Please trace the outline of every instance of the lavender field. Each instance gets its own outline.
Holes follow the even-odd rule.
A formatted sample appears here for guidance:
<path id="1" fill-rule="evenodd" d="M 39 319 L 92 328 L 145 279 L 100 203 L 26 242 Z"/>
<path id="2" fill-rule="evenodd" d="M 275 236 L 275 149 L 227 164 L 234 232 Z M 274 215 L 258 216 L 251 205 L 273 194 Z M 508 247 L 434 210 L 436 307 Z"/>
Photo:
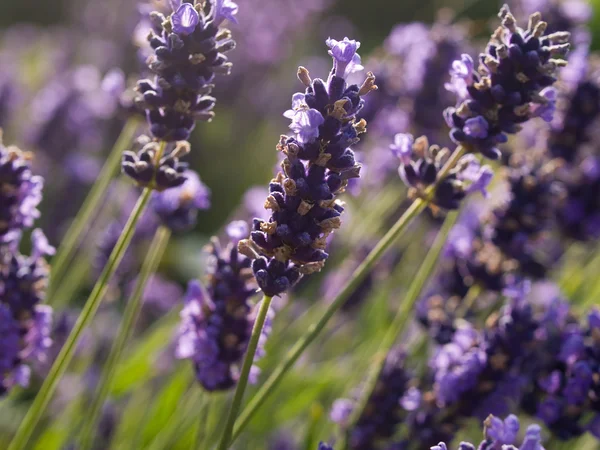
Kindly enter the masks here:
<path id="1" fill-rule="evenodd" d="M 0 1 L 0 450 L 600 450 L 600 52 L 600 1 L 594 0 L 405 0 L 50 0 Z"/>

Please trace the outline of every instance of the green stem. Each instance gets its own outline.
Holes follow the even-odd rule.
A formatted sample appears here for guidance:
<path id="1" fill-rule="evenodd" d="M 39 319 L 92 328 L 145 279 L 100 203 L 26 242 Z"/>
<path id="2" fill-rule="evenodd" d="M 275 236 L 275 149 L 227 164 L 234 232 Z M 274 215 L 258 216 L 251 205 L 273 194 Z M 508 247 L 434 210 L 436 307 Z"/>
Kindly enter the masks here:
<path id="1" fill-rule="evenodd" d="M 53 309 L 57 311 L 68 306 L 83 284 L 89 282 L 89 277 L 91 270 L 90 255 L 93 251 L 96 244 L 91 240 L 87 240 L 86 244 L 76 256 L 69 269 L 62 279 L 60 283 L 54 285 L 56 288 L 48 302 L 52 304 Z M 101 213 L 96 218 L 90 227 L 88 233 L 94 236 L 106 227 L 116 211 L 118 201 L 124 191 L 125 183 L 117 183 L 116 194 L 103 205 Z M 127 183 L 128 189 L 131 183 Z"/>
<path id="2" fill-rule="evenodd" d="M 142 266 L 133 294 L 127 303 L 121 325 L 108 357 L 104 365 L 94 398 L 86 416 L 81 434 L 81 442 L 78 450 L 90 450 L 93 445 L 94 434 L 101 411 L 109 392 L 117 366 L 127 343 L 131 337 L 142 305 L 143 294 L 149 279 L 156 270 L 161 260 L 171 235 L 168 228 L 161 226 L 156 232 Z"/>
<path id="3" fill-rule="evenodd" d="M 385 253 L 400 237 L 412 222 L 427 206 L 428 202 L 418 197 L 384 236 L 354 272 L 345 286 L 326 310 L 318 322 L 310 326 L 307 331 L 296 343 L 258 391 L 240 415 L 237 426 L 235 427 L 231 441 L 232 444 L 247 425 L 255 413 L 270 395 L 308 347 L 317 337 L 337 311 L 371 271 L 377 262 Z M 456 165 L 460 159 L 469 149 L 462 146 L 457 147 L 438 174 L 438 182 L 426 190 L 425 197 L 429 199 L 433 194 L 436 186 Z"/>
<path id="4" fill-rule="evenodd" d="M 79 244 L 86 229 L 97 212 L 111 181 L 118 172 L 123 151 L 129 146 L 134 136 L 139 124 L 137 119 L 131 118 L 125 125 L 119 137 L 109 155 L 97 179 L 88 194 L 82 206 L 66 232 L 55 256 L 52 260 L 50 283 L 48 291 L 48 304 L 54 299 L 53 293 L 58 283 L 64 275 Z"/>
<path id="5" fill-rule="evenodd" d="M 255 354 L 272 299 L 273 298 L 265 295 L 262 300 L 258 314 L 253 327 L 252 333 L 238 382 L 225 427 L 218 449 L 223 450 L 228 449 L 231 441 L 231 436 L 234 424 L 236 419 L 243 399 L 244 393 L 247 386 L 249 374 L 254 361 Z"/>
<path id="6" fill-rule="evenodd" d="M 83 252 L 76 257 L 70 269 L 65 275 L 62 282 L 58 286 L 52 296 L 51 303 L 54 310 L 57 311 L 63 308 L 70 303 L 74 296 L 82 285 L 89 280 L 90 268 L 89 253 Z"/>
<path id="7" fill-rule="evenodd" d="M 198 403 L 202 401 L 204 393 L 197 389 L 192 388 L 186 392 L 185 397 L 181 399 L 177 410 L 175 414 L 171 416 L 154 438 L 149 444 L 143 447 L 149 450 L 163 450 L 168 449 L 175 439 L 180 436 L 186 427 L 188 427 L 195 418 L 195 413 Z M 143 448 L 141 447 L 130 447 L 132 448 Z"/>
<path id="8" fill-rule="evenodd" d="M 10 445 L 8 450 L 23 450 L 31 437 L 35 427 L 41 418 L 62 377 L 73 357 L 82 334 L 93 318 L 108 287 L 108 283 L 121 261 L 125 252 L 131 241 L 136 226 L 150 198 L 152 192 L 151 188 L 146 188 L 138 200 L 111 254 L 107 263 L 100 276 L 68 338 L 57 357 L 23 421 L 17 431 Z"/>
<path id="9" fill-rule="evenodd" d="M 208 421 L 210 410 L 211 404 L 212 406 L 214 396 L 213 396 L 205 392 L 203 404 L 202 403 L 198 419 L 197 427 L 195 431 L 194 436 L 191 442 L 190 450 L 202 449 L 206 448 L 206 442 L 209 432 Z"/>
<path id="10" fill-rule="evenodd" d="M 443 225 L 438 234 L 433 245 L 427 254 L 415 277 L 411 283 L 404 299 L 385 335 L 374 358 L 365 386 L 348 422 L 348 430 L 353 429 L 353 424 L 357 422 L 369 399 L 376 385 L 388 354 L 395 343 L 404 331 L 412 316 L 412 312 L 425 284 L 432 274 L 448 236 L 458 217 L 458 212 L 450 212 L 446 218 Z M 342 449 L 346 448 L 345 442 L 339 447 Z"/>

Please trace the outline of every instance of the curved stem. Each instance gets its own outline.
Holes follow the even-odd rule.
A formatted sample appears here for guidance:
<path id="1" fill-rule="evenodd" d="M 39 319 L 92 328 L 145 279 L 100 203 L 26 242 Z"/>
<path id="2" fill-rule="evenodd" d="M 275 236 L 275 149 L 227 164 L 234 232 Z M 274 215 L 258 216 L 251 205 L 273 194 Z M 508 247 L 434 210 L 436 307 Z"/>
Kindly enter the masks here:
<path id="1" fill-rule="evenodd" d="M 131 241 L 136 226 L 150 198 L 152 192 L 151 188 L 146 188 L 138 200 L 110 256 L 108 261 L 84 306 L 70 334 L 50 370 L 46 378 L 11 443 L 8 450 L 23 450 L 31 437 L 35 427 L 41 418 L 62 377 L 73 357 L 82 334 L 95 315 L 108 287 L 108 283 L 121 261 Z"/>
<path id="2" fill-rule="evenodd" d="M 242 412 L 233 433 L 232 442 L 237 438 L 259 408 L 274 390 L 303 353 L 325 327 L 336 312 L 345 302 L 349 296 L 372 270 L 377 262 L 404 232 L 410 224 L 427 206 L 428 202 L 420 198 L 415 200 L 400 218 L 378 243 L 375 247 L 353 273 L 348 282 L 327 309 L 319 321 L 309 327 L 307 331 L 290 350 L 284 359 L 275 369 Z M 429 199 L 433 194 L 437 185 L 456 165 L 460 159 L 469 150 L 462 146 L 456 148 L 438 174 L 437 182 L 425 192 L 425 197 Z"/>
<path id="3" fill-rule="evenodd" d="M 88 194 L 76 217 L 72 221 L 52 261 L 50 284 L 48 291 L 47 302 L 52 304 L 57 284 L 61 279 L 81 241 L 83 235 L 97 211 L 111 181 L 118 172 L 123 152 L 132 141 L 139 124 L 137 119 L 131 118 L 124 126 L 119 137 L 111 151 L 97 179 Z"/>
<path id="4" fill-rule="evenodd" d="M 225 450 L 229 448 L 233 427 L 238 414 L 247 384 L 251 368 L 253 364 L 256 351 L 265 321 L 273 298 L 265 295 L 262 300 L 258 314 L 254 324 L 250 340 L 243 364 L 242 369 L 225 427 L 218 449 Z"/>
<path id="5" fill-rule="evenodd" d="M 90 450 L 93 445 L 94 434 L 101 411 L 109 392 L 117 366 L 127 342 L 131 338 L 142 304 L 142 297 L 148 281 L 159 265 L 171 235 L 169 228 L 161 226 L 156 232 L 143 264 L 132 295 L 127 303 L 119 330 L 108 357 L 104 365 L 94 398 L 89 408 L 84 422 L 79 450 Z"/>
<path id="6" fill-rule="evenodd" d="M 360 417 L 376 385 L 386 360 L 387 356 L 394 344 L 403 333 L 412 316 L 412 312 L 425 284 L 433 272 L 448 236 L 458 217 L 458 212 L 450 212 L 446 218 L 432 246 L 426 256 L 415 277 L 411 283 L 404 299 L 385 335 L 374 358 L 362 393 L 350 416 L 347 429 L 351 430 Z M 346 442 L 342 442 L 340 449 L 346 449 Z"/>

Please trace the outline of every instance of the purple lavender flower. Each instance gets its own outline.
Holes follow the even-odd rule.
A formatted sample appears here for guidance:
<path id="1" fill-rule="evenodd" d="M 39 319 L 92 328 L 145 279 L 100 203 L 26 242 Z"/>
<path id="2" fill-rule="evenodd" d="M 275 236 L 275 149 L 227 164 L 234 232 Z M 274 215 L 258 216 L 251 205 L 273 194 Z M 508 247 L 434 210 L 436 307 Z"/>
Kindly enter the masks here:
<path id="1" fill-rule="evenodd" d="M 54 250 L 40 229 L 33 230 L 31 234 L 31 253 L 28 257 L 20 253 L 21 238 L 25 230 L 33 225 L 34 220 L 39 217 L 39 212 L 36 208 L 41 200 L 43 179 L 31 174 L 31 157 L 23 153 L 15 147 L 4 147 L 0 141 L 0 226 L 0 314 L 2 331 L 0 341 L 0 395 L 6 394 L 14 385 L 27 386 L 31 370 L 28 364 L 44 362 L 51 343 L 50 337 L 52 314 L 52 309 L 43 304 L 49 275 L 49 267 L 43 257 L 54 254 Z"/>
<path id="2" fill-rule="evenodd" d="M 395 142 L 391 147 L 392 153 L 400 158 L 399 176 L 410 189 L 409 199 L 423 198 L 429 200 L 433 206 L 445 209 L 458 209 L 462 201 L 469 193 L 477 191 L 487 196 L 486 188 L 494 174 L 488 166 L 482 166 L 470 155 L 463 156 L 456 167 L 452 169 L 442 179 L 438 175 L 450 155 L 450 150 L 436 146 L 430 146 L 427 138 L 423 136 L 415 140 L 412 135 L 400 134 L 395 136 Z M 401 142 L 402 148 L 397 145 Z"/>
<path id="3" fill-rule="evenodd" d="M 599 360 L 600 354 L 598 342 L 598 311 L 594 309 L 590 313 L 586 324 L 580 325 L 573 316 L 557 321 L 552 317 L 548 323 L 545 334 L 539 344 L 535 355 L 536 361 L 532 375 L 534 381 L 520 404 L 527 413 L 534 414 L 542 420 L 557 438 L 567 441 L 588 431 L 597 436 L 597 419 L 600 415 L 600 405 L 598 401 L 600 386 L 598 379 L 600 368 Z"/>
<path id="4" fill-rule="evenodd" d="M 600 203 L 594 194 L 600 185 L 600 159 L 596 144 L 595 130 L 600 112 L 600 87 L 595 78 L 595 69 L 593 65 L 586 62 L 581 73 L 575 79 L 571 90 L 561 96 L 566 105 L 559 120 L 555 122 L 548 138 L 548 151 L 550 156 L 558 159 L 558 164 L 562 167 L 556 171 L 556 179 L 564 189 L 563 197 L 555 209 L 559 231 L 569 238 L 584 241 L 597 238 L 600 234 Z"/>
<path id="5" fill-rule="evenodd" d="M 435 374 L 435 383 L 434 390 L 439 403 L 443 405 L 454 403 L 477 384 L 479 375 L 484 369 L 487 362 L 487 356 L 483 346 L 483 338 L 476 330 L 469 326 L 465 326 L 458 329 L 454 334 L 453 341 L 442 347 L 432 361 L 432 368 Z"/>
<path id="6" fill-rule="evenodd" d="M 559 32 L 544 36 L 547 24 L 541 20 L 541 16 L 538 12 L 531 15 L 527 31 L 517 27 L 516 22 L 508 7 L 504 6 L 501 10 L 499 16 L 502 20 L 502 25 L 493 35 L 486 52 L 480 56 L 481 73 L 471 71 L 468 57 L 463 57 L 462 61 L 452 73 L 455 85 L 450 88 L 458 94 L 458 106 L 450 108 L 445 113 L 448 124 L 452 129 L 450 135 L 455 143 L 465 145 L 469 151 L 482 153 L 486 158 L 497 159 L 501 152 L 496 148 L 497 144 L 506 142 L 508 134 L 516 133 L 524 122 L 537 115 L 549 120 L 553 111 L 554 100 L 547 88 L 555 82 L 557 69 L 565 64 L 563 60 L 551 59 L 555 57 L 565 56 L 569 47 L 568 41 L 569 33 Z M 465 86 L 469 97 L 463 98 Z M 457 71 L 464 75 L 457 77 Z"/>
<path id="7" fill-rule="evenodd" d="M 313 142 L 319 135 L 319 127 L 323 124 L 325 120 L 321 113 L 317 110 L 307 106 L 304 99 L 305 95 L 297 92 L 292 99 L 292 109 L 285 112 L 284 116 L 292 121 L 289 127 L 295 132 L 297 141 L 304 144 Z"/>
<path id="8" fill-rule="evenodd" d="M 0 248 L 0 317 L 2 317 L 2 337 L 0 341 L 0 395 L 5 394 L 15 385 L 27 386 L 29 382 L 30 364 L 37 364 L 45 362 L 52 341 L 50 337 L 52 318 L 52 309 L 43 303 L 50 270 L 43 256 L 54 254 L 54 249 L 49 244 L 40 230 L 34 230 L 32 237 L 32 252 L 30 256 L 25 256 L 19 253 L 19 238 L 6 246 Z"/>
<path id="9" fill-rule="evenodd" d="M 364 68 L 361 64 L 361 59 L 357 52 L 358 48 L 360 48 L 360 42 L 345 37 L 341 42 L 331 38 L 327 39 L 326 44 L 330 48 L 329 55 L 333 57 L 334 61 L 334 66 L 333 70 L 335 75 L 342 78 L 346 78 L 352 73 L 363 70 Z"/>
<path id="10" fill-rule="evenodd" d="M 179 232 L 189 230 L 195 226 L 199 210 L 204 210 L 210 208 L 210 191 L 202 182 L 196 172 L 188 170 L 183 175 L 186 181 L 180 186 L 161 192 L 154 192 L 151 202 L 154 211 L 165 225 L 174 231 Z"/>
<path id="11" fill-rule="evenodd" d="M 188 167 L 187 163 L 180 162 L 180 158 L 188 154 L 190 150 L 190 144 L 186 141 L 180 141 L 174 144 L 167 144 L 166 156 L 162 156 L 158 160 L 160 144 L 143 136 L 139 139 L 143 146 L 137 153 L 133 151 L 124 151 L 122 161 L 122 171 L 133 179 L 140 186 L 147 187 L 151 186 L 158 191 L 163 191 L 170 188 L 175 188 L 180 186 L 185 183 L 186 179 L 185 173 Z"/>
<path id="12" fill-rule="evenodd" d="M 466 442 L 459 443 L 459 450 L 474 450 L 477 448 L 480 450 L 498 450 L 502 449 L 521 450 L 545 450 L 542 446 L 541 430 L 538 425 L 530 425 L 527 429 L 522 444 L 518 447 L 514 446 L 520 426 L 518 418 L 514 415 L 510 415 L 503 421 L 495 416 L 489 416 L 484 422 L 484 428 L 485 440 L 477 446 Z M 439 444 L 431 447 L 431 450 L 449 450 L 445 443 L 441 442 Z"/>
<path id="13" fill-rule="evenodd" d="M 40 214 L 37 208 L 42 198 L 43 179 L 32 174 L 31 165 L 31 156 L 14 147 L 5 147 L 0 139 L 0 247 L 5 243 L 17 239 L 22 229 L 31 227 Z"/>
<path id="14" fill-rule="evenodd" d="M 247 227 L 245 233 L 239 233 L 240 226 L 236 223 L 234 227 L 229 227 L 232 242 L 223 250 L 216 238 L 212 241 L 210 265 L 205 289 L 199 281 L 190 281 L 185 299 L 185 306 L 181 314 L 182 320 L 178 331 L 176 357 L 190 359 L 194 364 L 198 381 L 207 391 L 228 390 L 237 383 L 238 371 L 247 347 L 255 317 L 255 310 L 249 300 L 257 292 L 250 269 L 251 260 L 239 253 L 236 247 L 240 234 L 247 235 Z M 270 318 L 263 329 L 264 335 L 270 332 Z M 264 353 L 261 347 L 257 353 L 258 357 Z M 260 345 L 264 345 L 265 338 L 263 335 Z"/>
<path id="15" fill-rule="evenodd" d="M 157 139 L 167 141 L 187 140 L 197 120 L 211 120 L 214 114 L 212 110 L 216 100 L 209 95 L 212 89 L 211 83 L 216 73 L 229 74 L 231 65 L 224 54 L 235 47 L 234 41 L 230 39 L 230 32 L 220 25 L 226 19 L 232 20 L 237 10 L 237 5 L 229 0 L 209 0 L 204 8 L 204 3 L 171 3 L 174 11 L 168 18 L 159 12 L 151 13 L 152 31 L 148 39 L 154 52 L 148 61 L 148 67 L 156 76 L 154 80 L 139 80 L 137 87 L 139 95 L 137 103 L 145 109 L 151 133 Z"/>
<path id="16" fill-rule="evenodd" d="M 172 4 L 174 12 L 171 17 L 172 29 L 175 34 L 182 36 L 187 36 L 194 32 L 200 21 L 200 17 L 194 6 L 189 3 L 183 3 L 179 2 L 181 4 L 176 8 Z"/>
<path id="17" fill-rule="evenodd" d="M 366 122 L 354 120 L 363 103 L 362 97 L 375 88 L 374 78 L 370 73 L 362 86 L 348 85 L 344 77 L 351 66 L 356 68 L 357 60 L 355 51 L 359 43 L 346 39 L 340 42 L 332 40 L 328 41 L 334 61 L 334 68 L 326 84 L 322 79 L 311 80 L 307 70 L 301 67 L 298 72 L 299 79 L 306 87 L 306 93 L 293 95 L 292 109 L 285 114 L 294 121 L 292 127 L 298 134 L 294 137 L 282 136 L 278 148 L 285 156 L 281 166 L 283 170 L 271 182 L 265 208 L 272 210 L 268 222 L 258 219 L 254 221 L 251 239 L 240 242 L 240 250 L 253 259 L 253 270 L 260 288 L 269 296 L 279 295 L 288 289 L 304 274 L 320 271 L 329 255 L 325 250 L 328 236 L 340 226 L 343 209 L 336 197 L 344 191 L 350 178 L 358 178 L 360 168 L 350 147 L 359 141 L 358 135 L 365 131 Z M 343 70 L 343 74 L 337 74 L 335 68 Z"/>
<path id="18" fill-rule="evenodd" d="M 592 9 L 590 4 L 584 0 L 572 0 L 565 2 L 554 0 L 512 0 L 508 2 L 512 9 L 514 9 L 521 15 L 528 16 L 538 11 L 541 13 L 548 23 L 547 33 L 553 33 L 557 31 L 569 31 L 573 37 L 573 44 L 578 48 L 589 46 L 591 38 L 589 27 L 589 23 L 592 16 Z"/>
<path id="19" fill-rule="evenodd" d="M 238 12 L 238 5 L 231 0 L 217 0 L 215 8 L 214 16 L 214 20 L 217 25 L 220 25 L 225 19 L 235 24 L 238 24 L 236 16 Z"/>

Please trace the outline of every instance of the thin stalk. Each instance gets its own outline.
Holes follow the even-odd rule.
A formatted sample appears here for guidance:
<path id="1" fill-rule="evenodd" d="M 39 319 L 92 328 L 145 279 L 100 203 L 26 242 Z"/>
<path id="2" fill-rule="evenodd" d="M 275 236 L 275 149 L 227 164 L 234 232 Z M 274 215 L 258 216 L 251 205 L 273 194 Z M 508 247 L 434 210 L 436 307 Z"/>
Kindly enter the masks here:
<path id="1" fill-rule="evenodd" d="M 228 449 L 231 441 L 231 436 L 234 424 L 237 417 L 243 398 L 251 368 L 253 364 L 258 344 L 269 309 L 273 297 L 265 295 L 261 303 L 253 328 L 252 333 L 242 367 L 241 373 L 237 385 L 233 400 L 231 405 L 226 423 L 218 449 L 223 450 Z"/>
<path id="2" fill-rule="evenodd" d="M 108 287 L 108 283 L 121 261 L 131 241 L 136 226 L 150 198 L 152 192 L 151 188 L 145 188 L 133 210 L 128 221 L 111 254 L 107 263 L 83 308 L 81 313 L 68 338 L 56 359 L 11 443 L 8 450 L 23 450 L 31 437 L 36 426 L 43 414 L 62 377 L 73 357 L 82 334 L 95 315 Z"/>
<path id="3" fill-rule="evenodd" d="M 412 312 L 425 284 L 433 272 L 450 231 L 458 218 L 458 212 L 450 212 L 446 218 L 432 246 L 426 256 L 415 277 L 411 283 L 404 299 L 384 337 L 375 356 L 362 393 L 352 412 L 349 422 L 348 430 L 352 429 L 353 425 L 357 422 L 368 401 L 371 394 L 375 388 L 380 374 L 383 368 L 388 354 L 395 343 L 405 330 L 407 325 L 412 317 Z M 346 448 L 345 442 L 339 447 L 342 449 Z"/>
<path id="4" fill-rule="evenodd" d="M 54 285 L 56 289 L 52 292 L 52 297 L 47 299 L 47 302 L 51 304 L 55 311 L 65 308 L 73 301 L 73 296 L 77 293 L 83 284 L 89 282 L 88 278 L 91 272 L 92 267 L 89 255 L 93 251 L 95 244 L 93 241 L 88 239 L 84 248 L 78 253 L 73 261 L 70 265 L 70 269 L 63 277 L 60 283 Z M 104 229 L 113 216 L 116 211 L 118 200 L 123 192 L 125 184 L 119 182 L 114 199 L 108 199 L 102 207 L 101 214 L 95 218 L 93 225 L 89 226 L 88 232 L 95 236 L 99 231 Z"/>
<path id="5" fill-rule="evenodd" d="M 190 450 L 201 450 L 208 447 L 206 443 L 209 433 L 208 420 L 212 404 L 214 400 L 214 396 L 208 393 L 204 393 L 203 401 L 199 413 L 197 426 L 191 443 Z"/>
<path id="6" fill-rule="evenodd" d="M 160 431 L 148 445 L 143 447 L 149 450 L 163 450 L 168 449 L 175 438 L 181 434 L 186 427 L 190 424 L 194 417 L 194 413 L 197 406 L 198 401 L 202 401 L 202 397 L 205 393 L 193 388 L 186 392 L 185 398 L 182 399 L 177 411 L 167 422 Z"/>
<path id="7" fill-rule="evenodd" d="M 120 135 L 110 153 L 97 179 L 88 194 L 82 206 L 66 232 L 55 256 L 52 261 L 51 275 L 47 298 L 49 303 L 54 298 L 53 294 L 57 285 L 68 268 L 73 256 L 81 241 L 83 235 L 97 212 L 111 181 L 118 172 L 123 152 L 132 141 L 139 124 L 137 118 L 130 118 L 122 130 Z"/>
<path id="8" fill-rule="evenodd" d="M 117 365 L 124 351 L 126 344 L 131 338 L 142 304 L 143 294 L 149 279 L 156 271 L 161 260 L 171 235 L 169 228 L 161 226 L 156 232 L 142 266 L 134 291 L 125 308 L 122 322 L 108 357 L 104 365 L 94 398 L 84 420 L 79 450 L 88 450 L 92 448 L 94 440 L 94 436 L 100 414 L 109 392 L 116 370 Z"/>
<path id="9" fill-rule="evenodd" d="M 456 310 L 456 317 L 464 318 L 469 311 L 473 306 L 475 302 L 480 295 L 483 289 L 480 284 L 476 283 L 469 288 L 466 294 L 461 303 Z"/>
<path id="10" fill-rule="evenodd" d="M 49 299 L 52 306 L 55 311 L 59 311 L 69 304 L 79 289 L 84 283 L 89 281 L 90 268 L 89 253 L 83 252 L 76 257 L 70 269 L 65 275 L 62 282 L 58 285 L 51 298 Z"/>
<path id="11" fill-rule="evenodd" d="M 256 412 L 273 392 L 288 372 L 308 347 L 318 336 L 333 316 L 375 266 L 378 261 L 395 242 L 400 238 L 411 223 L 428 205 L 428 201 L 418 197 L 410 206 L 355 270 L 347 283 L 334 300 L 327 308 L 317 323 L 311 325 L 305 333 L 290 350 L 284 359 L 275 369 L 241 413 L 233 432 L 231 443 L 238 437 Z M 438 180 L 443 179 L 455 166 L 468 149 L 460 145 L 452 154 L 439 173 Z M 424 194 L 428 200 L 433 195 L 436 186 L 431 186 Z"/>

